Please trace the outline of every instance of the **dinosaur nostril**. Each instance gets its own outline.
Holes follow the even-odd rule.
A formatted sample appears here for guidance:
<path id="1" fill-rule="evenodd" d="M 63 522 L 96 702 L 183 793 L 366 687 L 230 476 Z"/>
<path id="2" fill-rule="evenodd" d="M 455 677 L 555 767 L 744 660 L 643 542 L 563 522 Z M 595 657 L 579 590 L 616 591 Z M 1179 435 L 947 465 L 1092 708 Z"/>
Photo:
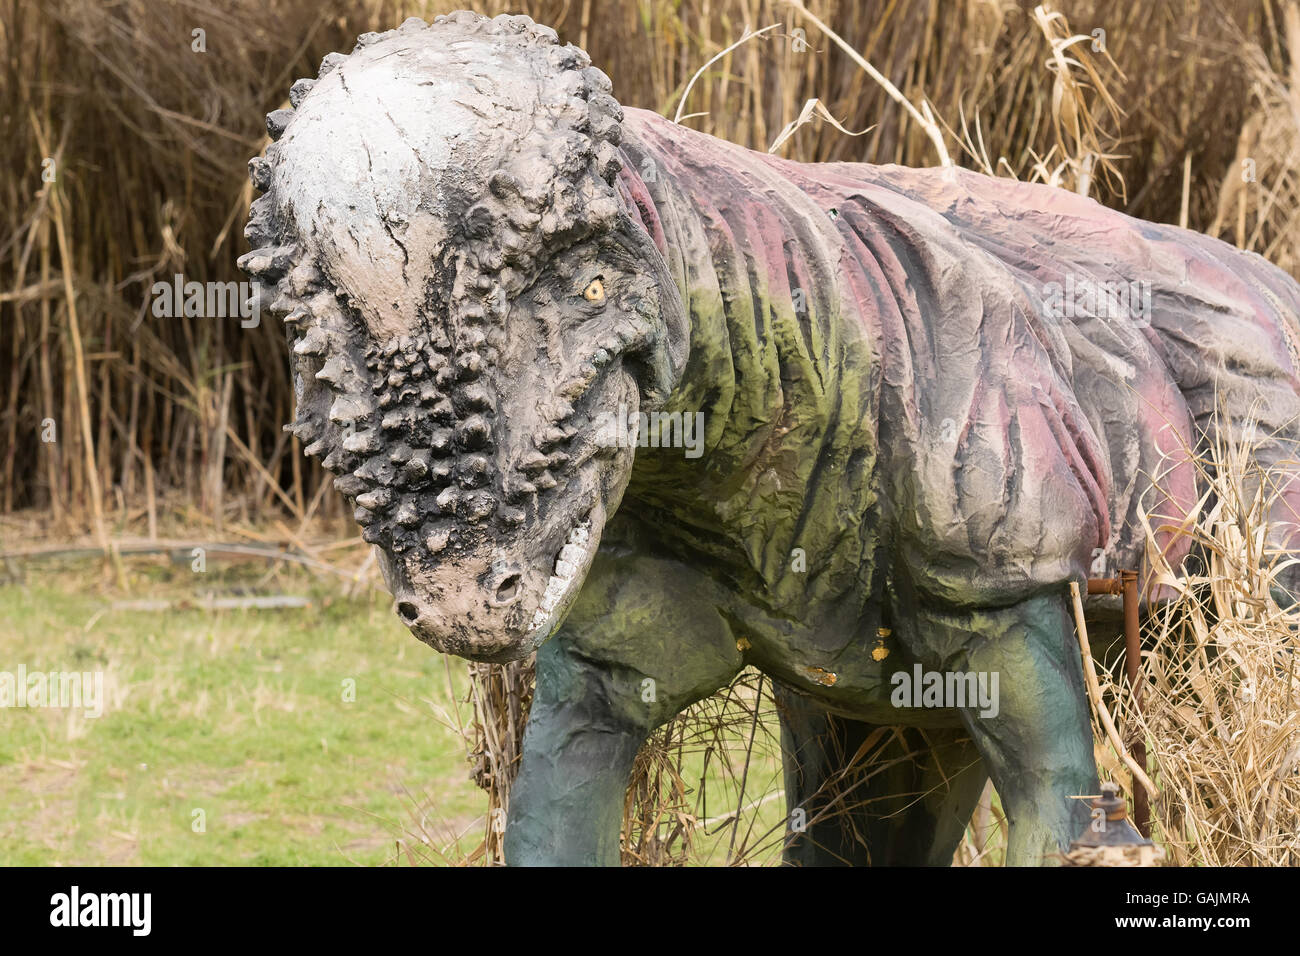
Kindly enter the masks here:
<path id="1" fill-rule="evenodd" d="M 417 607 L 412 603 L 408 601 L 402 601 L 397 604 L 397 611 L 399 615 L 407 625 L 413 624 L 418 620 L 419 614 Z"/>
<path id="2" fill-rule="evenodd" d="M 511 575 L 504 580 L 497 589 L 495 599 L 497 603 L 505 603 L 514 599 L 519 593 L 520 575 Z"/>

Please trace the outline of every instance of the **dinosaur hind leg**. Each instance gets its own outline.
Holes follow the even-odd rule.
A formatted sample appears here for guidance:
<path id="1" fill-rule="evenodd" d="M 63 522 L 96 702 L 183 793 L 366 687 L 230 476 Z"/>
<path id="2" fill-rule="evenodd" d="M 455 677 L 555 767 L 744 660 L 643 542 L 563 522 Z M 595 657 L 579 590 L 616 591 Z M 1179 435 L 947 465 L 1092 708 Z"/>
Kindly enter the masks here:
<path id="1" fill-rule="evenodd" d="M 808 866 L 881 865 L 949 865 L 987 779 L 976 747 L 964 729 L 927 729 L 883 727 L 830 715 L 801 696 L 778 687 L 778 707 L 781 717 L 787 800 L 790 816 L 787 826 L 786 864 Z M 877 738 L 884 746 L 872 745 L 873 758 L 861 772 L 835 780 L 836 772 L 847 765 L 864 743 Z"/>
<path id="2" fill-rule="evenodd" d="M 916 613 L 925 640 L 947 670 L 984 676 L 995 690 L 989 707 L 959 706 L 962 721 L 977 745 L 1000 797 L 1009 825 L 1007 865 L 1053 864 L 1088 822 L 1088 807 L 1078 796 L 1096 794 L 1098 786 L 1091 729 L 1081 664 L 1063 586 L 1004 608 L 948 613 L 931 608 Z"/>

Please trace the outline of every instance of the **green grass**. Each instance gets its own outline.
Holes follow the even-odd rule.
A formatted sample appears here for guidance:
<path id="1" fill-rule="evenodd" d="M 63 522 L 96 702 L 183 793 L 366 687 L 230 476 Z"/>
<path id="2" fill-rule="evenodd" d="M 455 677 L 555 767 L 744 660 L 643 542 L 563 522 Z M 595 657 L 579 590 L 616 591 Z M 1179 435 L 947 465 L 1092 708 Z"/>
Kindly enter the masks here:
<path id="1" fill-rule="evenodd" d="M 201 575 L 161 557 L 130 559 L 119 576 L 92 562 L 28 564 L 20 582 L 0 583 L 0 672 L 99 671 L 104 675 L 103 715 L 92 719 L 73 709 L 0 707 L 0 865 L 370 865 L 459 862 L 481 839 L 488 798 L 473 785 L 454 714 L 470 717 L 464 662 L 443 657 L 413 639 L 393 614 L 382 589 L 345 600 L 339 579 L 314 579 L 294 568 L 268 575 L 265 565 L 211 562 Z M 778 863 L 785 816 L 775 714 L 767 705 L 756 728 L 747 712 L 714 700 L 700 706 L 703 718 L 692 722 L 680 770 L 686 790 L 684 813 L 712 821 L 696 832 L 691 863 L 718 866 L 737 856 L 751 863 Z M 209 591 L 224 595 L 249 592 L 306 595 L 310 608 L 238 611 L 113 609 L 113 601 L 151 599 L 191 602 Z M 663 837 L 683 819 L 663 818 Z"/>
<path id="2" fill-rule="evenodd" d="M 469 779 L 463 743 L 438 717 L 455 707 L 443 658 L 412 639 L 394 618 L 382 593 L 351 601 L 338 599 L 336 582 L 314 582 L 299 574 L 281 575 L 271 589 L 313 597 L 307 609 L 231 611 L 175 610 L 146 612 L 107 609 L 114 598 L 166 597 L 177 600 L 247 582 L 265 569 L 210 568 L 199 586 L 189 567 L 132 562 L 128 587 L 107 586 L 84 567 L 28 568 L 24 583 L 0 585 L 0 671 L 104 671 L 104 714 L 93 720 L 71 709 L 0 707 L 0 864 L 297 865 L 381 864 L 396 859 L 396 840 L 424 824 L 431 833 L 470 831 L 464 845 L 473 845 L 486 800 Z M 345 701 L 345 681 L 355 681 L 355 701 Z M 463 695 L 463 667 L 450 668 Z"/>

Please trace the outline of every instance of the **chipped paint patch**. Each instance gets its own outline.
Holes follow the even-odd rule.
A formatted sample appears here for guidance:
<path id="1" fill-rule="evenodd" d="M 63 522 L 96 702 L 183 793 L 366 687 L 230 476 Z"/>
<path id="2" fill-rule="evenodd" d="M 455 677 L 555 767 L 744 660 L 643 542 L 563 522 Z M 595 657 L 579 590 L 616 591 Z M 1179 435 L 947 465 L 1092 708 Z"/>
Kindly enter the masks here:
<path id="1" fill-rule="evenodd" d="M 805 667 L 804 670 L 809 679 L 823 686 L 833 686 L 838 680 L 838 675 L 819 667 Z"/>
<path id="2" fill-rule="evenodd" d="M 739 637 L 736 641 L 737 650 L 743 652 L 749 650 L 752 645 L 745 637 Z"/>
<path id="3" fill-rule="evenodd" d="M 877 633 L 877 638 L 876 643 L 871 652 L 872 659 L 877 662 L 882 661 L 888 657 L 890 653 L 890 649 L 886 646 L 886 642 L 891 634 L 891 629 L 884 627 L 879 627 Z"/>

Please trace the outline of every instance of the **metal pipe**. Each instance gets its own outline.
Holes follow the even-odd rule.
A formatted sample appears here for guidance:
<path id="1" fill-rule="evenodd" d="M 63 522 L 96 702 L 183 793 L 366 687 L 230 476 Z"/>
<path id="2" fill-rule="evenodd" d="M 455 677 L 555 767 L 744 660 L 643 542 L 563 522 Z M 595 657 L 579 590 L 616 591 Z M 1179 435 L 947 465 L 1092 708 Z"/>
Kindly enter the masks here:
<path id="1" fill-rule="evenodd" d="M 1122 595 L 1125 639 L 1125 671 L 1130 686 L 1135 712 L 1140 712 L 1141 703 L 1138 679 L 1140 663 L 1140 640 L 1138 576 L 1136 571 L 1121 570 L 1116 578 L 1088 578 L 1087 583 L 1088 595 L 1101 594 Z M 1149 839 L 1151 831 L 1149 801 L 1145 788 L 1135 783 L 1133 789 L 1134 823 L 1142 836 Z M 1127 745 L 1135 762 L 1143 768 L 1147 767 L 1145 737 L 1135 720 L 1130 720 Z"/>
<path id="2" fill-rule="evenodd" d="M 1122 593 L 1122 582 L 1117 578 L 1089 578 L 1087 581 L 1087 592 L 1089 595 L 1102 594 L 1109 594 L 1118 595 Z"/>

